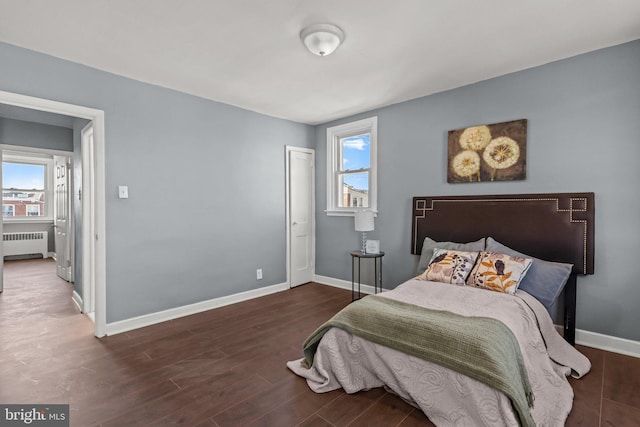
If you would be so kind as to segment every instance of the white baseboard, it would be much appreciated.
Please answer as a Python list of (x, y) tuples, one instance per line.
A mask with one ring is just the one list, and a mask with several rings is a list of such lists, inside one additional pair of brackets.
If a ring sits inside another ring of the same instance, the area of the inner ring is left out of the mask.
[(171, 309), (106, 324), (105, 331), (107, 335), (113, 335), (124, 332), (194, 314), (232, 304), (290, 289), (288, 283), (282, 283), (257, 289), (217, 298)]
[(95, 324), (95, 313), (85, 313), (83, 309), (84, 304), (83, 303), (83, 298), (74, 290), (72, 293), (72, 300), (73, 302), (81, 313), (85, 315)]
[(74, 290), (72, 293), (72, 300), (76, 306), (79, 310), (81, 312), (83, 311), (82, 306), (83, 308), (83, 300), (81, 296)]
[[(617, 353), (636, 357), (640, 357), (640, 342), (601, 334), (583, 330), (576, 329), (576, 335), (575, 340), (577, 344)], [(351, 282), (320, 275), (314, 275), (313, 281), (315, 282), (343, 289), (351, 290)], [(362, 293), (373, 294), (374, 290), (373, 286), (367, 285), (362, 285), (361, 288)], [(564, 328), (560, 325), (555, 325), (558, 332), (562, 335)]]
[[(322, 284), (352, 291), (352, 285), (350, 281), (323, 276), (314, 274), (313, 281)], [(361, 293), (368, 294), (374, 294), (375, 291), (373, 286), (369, 285), (362, 284), (360, 288)], [(357, 283), (356, 285), (356, 292), (357, 290)]]
[(576, 329), (576, 344), (582, 345), (608, 351), (631, 356), (640, 358), (640, 342), (631, 340), (597, 333), (578, 329)]

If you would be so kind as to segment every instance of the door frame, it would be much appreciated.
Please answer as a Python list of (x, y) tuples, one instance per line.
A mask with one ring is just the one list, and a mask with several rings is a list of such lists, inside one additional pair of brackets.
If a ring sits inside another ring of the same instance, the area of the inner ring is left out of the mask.
[(315, 248), (316, 234), (315, 207), (315, 150), (308, 148), (289, 146), (285, 146), (285, 214), (286, 234), (286, 278), (288, 287), (291, 288), (291, 231), (290, 208), (290, 153), (294, 151), (309, 154), (311, 155), (312, 165), (313, 170), (311, 188), (312, 186), (311, 209), (311, 236), (312, 252), (311, 254), (313, 266), (313, 274), (315, 277), (315, 268), (316, 262), (315, 258), (316, 252)]
[(93, 188), (95, 183), (94, 168), (89, 166), (95, 164), (94, 153), (93, 154), (94, 146), (88, 138), (88, 136), (94, 137), (94, 127), (93, 122), (89, 122), (81, 131), (81, 147), (82, 165), (81, 190), (83, 193), (81, 199), (81, 207), (83, 218), (81, 236), (83, 248), (87, 248), (88, 250), (83, 250), (83, 255), (81, 268), (83, 297), (82, 298), (82, 311), (95, 322), (95, 288), (90, 284), (95, 283), (95, 252), (92, 243), (92, 238), (95, 234), (95, 221), (84, 221), (85, 215), (91, 218), (94, 218), (95, 206), (95, 194), (91, 191), (85, 191), (85, 188)]
[[(88, 190), (93, 193), (95, 204), (95, 211), (91, 214), (86, 214), (83, 209), (83, 223), (89, 221), (95, 233), (90, 239), (90, 245), (83, 245), (83, 259), (91, 257), (90, 247), (95, 255), (93, 267), (93, 280), (91, 284), (95, 301), (94, 335), (99, 338), (106, 334), (106, 288), (105, 195), (105, 119), (103, 110), (3, 91), (0, 91), (0, 103), (26, 108), (86, 119), (93, 121), (94, 133), (93, 143), (95, 163), (87, 166), (93, 169), (95, 179), (93, 188), (82, 188), (85, 196)], [(2, 256), (2, 249), (0, 244), (0, 256)], [(0, 234), (2, 231), (2, 226), (0, 221)]]

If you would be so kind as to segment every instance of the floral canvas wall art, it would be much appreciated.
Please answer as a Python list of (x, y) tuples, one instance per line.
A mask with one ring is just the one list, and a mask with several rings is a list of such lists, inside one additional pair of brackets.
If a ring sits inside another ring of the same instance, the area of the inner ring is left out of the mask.
[(526, 178), (526, 149), (527, 119), (523, 119), (501, 123), (469, 127), (448, 132), (448, 167), (447, 182), (451, 183), (470, 182), (481, 182), (522, 180)]

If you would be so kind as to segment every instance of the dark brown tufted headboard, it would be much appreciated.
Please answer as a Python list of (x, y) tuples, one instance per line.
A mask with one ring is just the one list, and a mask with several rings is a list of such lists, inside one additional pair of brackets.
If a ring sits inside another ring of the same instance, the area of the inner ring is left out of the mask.
[(574, 264), (573, 274), (565, 290), (565, 338), (573, 344), (575, 331), (575, 274), (594, 274), (594, 193), (550, 193), (537, 194), (413, 197), (411, 254), (420, 254), (424, 238), (429, 237), (437, 241), (469, 242), (488, 236), (516, 250), (546, 260)]

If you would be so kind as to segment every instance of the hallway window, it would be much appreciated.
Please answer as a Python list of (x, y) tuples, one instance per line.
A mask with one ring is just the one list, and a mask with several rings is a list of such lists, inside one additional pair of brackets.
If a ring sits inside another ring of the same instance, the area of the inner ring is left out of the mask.
[(17, 219), (35, 218), (40, 219), (51, 219), (48, 203), (49, 198), (47, 197), (51, 180), (48, 174), (51, 169), (51, 160), (44, 158), (21, 156), (5, 155), (2, 164), (3, 208), (3, 217)]

